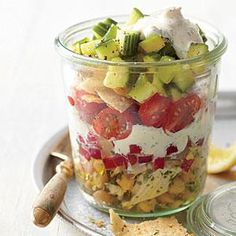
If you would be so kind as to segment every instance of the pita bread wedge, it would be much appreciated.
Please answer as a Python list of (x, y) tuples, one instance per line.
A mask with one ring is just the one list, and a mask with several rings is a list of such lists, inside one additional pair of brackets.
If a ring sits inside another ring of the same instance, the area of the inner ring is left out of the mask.
[(103, 80), (98, 78), (88, 78), (79, 84), (79, 88), (77, 89), (83, 90), (87, 92), (92, 94), (96, 94), (96, 90), (103, 87)]
[(80, 99), (84, 100), (89, 103), (95, 102), (96, 103), (102, 103), (104, 102), (100, 99), (101, 98), (96, 95), (92, 94), (86, 94), (80, 97), (82, 98)]
[(110, 214), (110, 218), (112, 231), (115, 236), (169, 236), (195, 236), (193, 235), (188, 233), (186, 229), (180, 224), (178, 222), (176, 218), (174, 217), (163, 218), (159, 218), (155, 220), (145, 221), (141, 223), (137, 224), (129, 224), (124, 221), (111, 209), (109, 210)]
[(103, 88), (99, 88), (95, 91), (97, 91), (97, 93), (102, 100), (111, 107), (118, 111), (122, 113), (123, 112), (129, 108), (132, 105), (133, 101), (123, 96), (121, 96), (116, 93), (111, 89), (104, 87)]

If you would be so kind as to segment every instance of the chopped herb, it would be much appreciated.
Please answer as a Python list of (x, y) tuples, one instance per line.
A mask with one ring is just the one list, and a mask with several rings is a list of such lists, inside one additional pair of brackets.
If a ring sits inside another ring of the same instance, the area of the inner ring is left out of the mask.
[(159, 230), (155, 230), (157, 231), (152, 235), (158, 235), (160, 231)]

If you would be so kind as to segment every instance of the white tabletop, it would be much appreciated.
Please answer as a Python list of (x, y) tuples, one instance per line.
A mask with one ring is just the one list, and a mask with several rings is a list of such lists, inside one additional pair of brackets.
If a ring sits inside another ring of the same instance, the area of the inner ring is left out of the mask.
[[(66, 117), (62, 83), (60, 76), (59, 59), (54, 50), (53, 43), (54, 37), (65, 28), (79, 21), (104, 15), (127, 13), (134, 6), (138, 7), (148, 13), (161, 7), (172, 6), (175, 1), (168, 0), (164, 1), (150, 0), (114, 1), (102, 0), (98, 1), (86, 0), (72, 0), (68, 1), (44, 0), (1, 0), (0, 5), (0, 92), (1, 97), (0, 104), (1, 117), (0, 128), (0, 143), (1, 147), (0, 164), (0, 236), (11, 235), (34, 236), (45, 235), (72, 236), (81, 234), (70, 226), (57, 218), (45, 229), (39, 229), (33, 226), (30, 219), (31, 204), (37, 193), (34, 187), (31, 172), (32, 162), (38, 151), (47, 139), (62, 127), (66, 125)], [(229, 49), (224, 58), (220, 86), (220, 90), (229, 90), (236, 89), (236, 81), (233, 77), (236, 51), (236, 45), (234, 40), (236, 36), (236, 22), (234, 0), (221, 1), (205, 0), (195, 1), (177, 1), (184, 10), (194, 16), (205, 19), (218, 27), (229, 38)]]

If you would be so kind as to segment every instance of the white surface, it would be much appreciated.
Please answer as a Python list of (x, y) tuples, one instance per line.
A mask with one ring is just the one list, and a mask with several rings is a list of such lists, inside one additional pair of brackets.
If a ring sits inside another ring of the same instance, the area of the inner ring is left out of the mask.
[(114, 1), (102, 0), (98, 1), (86, 0), (72, 0), (68, 1), (50, 0), (0, 0), (0, 92), (1, 96), (0, 105), (0, 143), (1, 147), (0, 164), (0, 236), (34, 236), (49, 235), (68, 236), (81, 235), (75, 230), (57, 218), (45, 229), (39, 229), (33, 226), (30, 220), (31, 204), (36, 195), (31, 174), (31, 164), (37, 152), (48, 138), (66, 124), (62, 83), (60, 77), (59, 59), (54, 51), (53, 42), (55, 36), (66, 27), (85, 19), (111, 14), (128, 13), (133, 6), (137, 6), (145, 12), (149, 13), (156, 9), (178, 4), (183, 6), (183, 10), (191, 15), (205, 19), (214, 24), (225, 33), (229, 40), (229, 50), (224, 57), (223, 70), (220, 85), (221, 90), (236, 89), (236, 81), (233, 76), (236, 51), (236, 45), (234, 41), (236, 34), (236, 22), (234, 0), (221, 1), (205, 0), (192, 1), (188, 0), (173, 1), (169, 0), (163, 1), (159, 0), (139, 1)]

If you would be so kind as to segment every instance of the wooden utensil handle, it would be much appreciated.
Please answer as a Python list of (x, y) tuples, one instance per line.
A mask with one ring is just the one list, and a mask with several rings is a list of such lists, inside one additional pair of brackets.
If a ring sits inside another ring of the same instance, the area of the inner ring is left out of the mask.
[(59, 172), (61, 173), (57, 173), (51, 178), (37, 198), (33, 205), (33, 220), (34, 224), (38, 226), (43, 227), (47, 226), (51, 221), (57, 212), (63, 200), (67, 187), (68, 179), (69, 179), (67, 174), (63, 172)]

